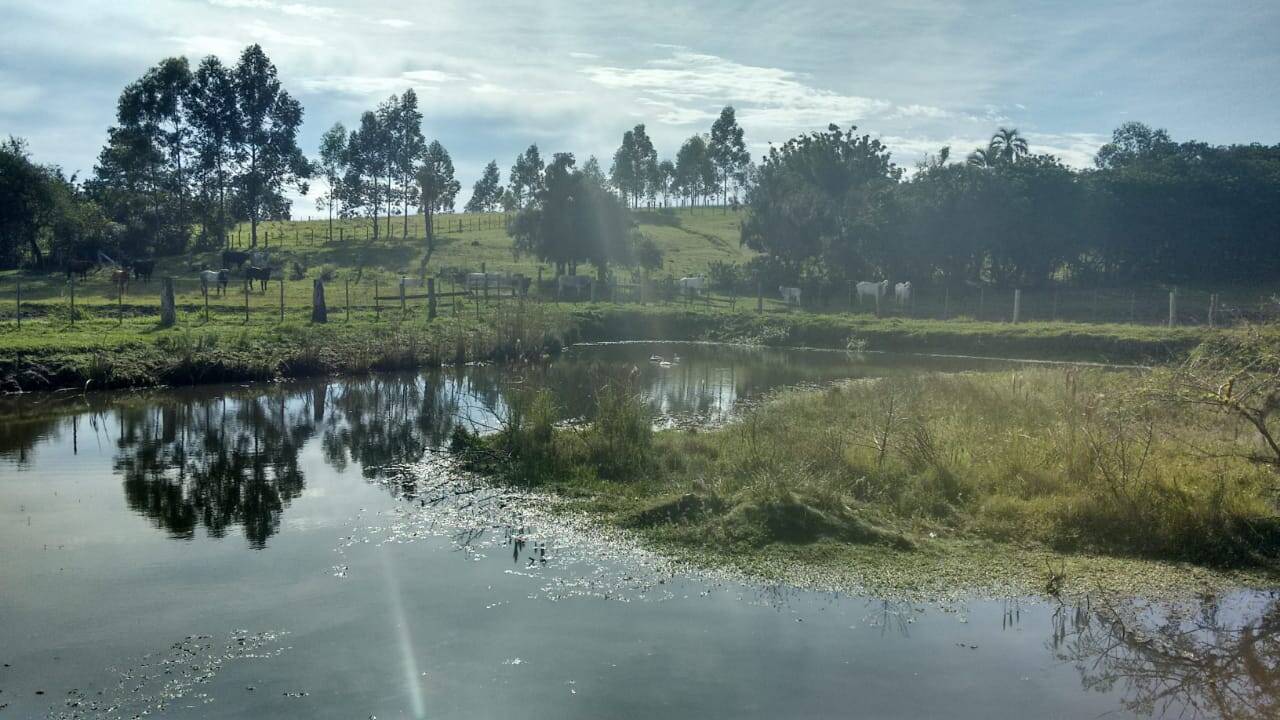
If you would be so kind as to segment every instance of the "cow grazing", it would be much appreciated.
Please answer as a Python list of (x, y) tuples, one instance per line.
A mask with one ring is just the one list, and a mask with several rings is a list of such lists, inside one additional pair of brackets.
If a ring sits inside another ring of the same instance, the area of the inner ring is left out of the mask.
[(907, 305), (911, 303), (913, 290), (912, 285), (910, 281), (897, 283), (894, 287), (895, 298), (899, 306)]
[(230, 277), (230, 270), (225, 268), (216, 271), (212, 270), (202, 270), (199, 275), (201, 283), (202, 290), (206, 295), (212, 285), (218, 295), (225, 293)]
[(856, 294), (858, 302), (861, 303), (864, 297), (868, 297), (877, 303), (887, 295), (889, 284), (888, 280), (884, 280), (879, 282), (861, 281), (856, 284)]
[(131, 263), (131, 267), (134, 274), (135, 279), (139, 279), (149, 283), (155, 267), (155, 260), (136, 260)]
[(778, 290), (783, 301), (788, 305), (794, 304), (798, 307), (801, 301), (801, 290), (797, 287), (793, 287), (779, 286)]
[(245, 272), (246, 280), (251, 283), (255, 281), (260, 282), (261, 292), (265, 293), (266, 287), (271, 275), (271, 269), (267, 267), (250, 266)]
[(240, 269), (244, 264), (250, 260), (250, 254), (246, 252), (229, 250), (224, 250), (221, 255), (223, 268), (231, 268)]
[(70, 280), (73, 274), (77, 275), (82, 279), (86, 279), (88, 274), (96, 267), (96, 263), (90, 260), (82, 260), (74, 259), (68, 261), (64, 267), (67, 279)]
[(488, 289), (495, 289), (505, 287), (509, 287), (511, 283), (510, 277), (504, 273), (490, 272), (486, 273), (474, 272), (466, 274), (465, 283), (466, 289), (471, 292), (476, 292)]
[(706, 287), (707, 281), (704, 276), (690, 276), (681, 278), (677, 284), (683, 294), (691, 294), (696, 295), (702, 293)]

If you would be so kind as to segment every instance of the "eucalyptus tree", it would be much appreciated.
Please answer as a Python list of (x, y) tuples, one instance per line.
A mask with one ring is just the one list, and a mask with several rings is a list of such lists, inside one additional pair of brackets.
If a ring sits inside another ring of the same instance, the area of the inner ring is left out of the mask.
[(743, 129), (738, 125), (734, 108), (726, 105), (712, 126), (707, 150), (719, 174), (722, 204), (728, 206), (728, 189), (730, 180), (740, 181), (750, 160), (750, 156), (745, 147)]
[(343, 193), (342, 184), (348, 162), (347, 140), (348, 136), (346, 128), (339, 121), (323, 134), (320, 141), (318, 168), (323, 174), (327, 185), (327, 193), (319, 200), (327, 211), (328, 217), (328, 240), (333, 241), (333, 231), (334, 209)]
[(508, 197), (516, 209), (522, 208), (542, 188), (544, 167), (537, 145), (533, 143), (522, 155), (518, 156), (509, 174)]
[(191, 146), (194, 156), (193, 170), (211, 206), (205, 215), (213, 214), (213, 224), (219, 245), (225, 246), (230, 223), (227, 213), (229, 190), (233, 191), (230, 174), (240, 146), (242, 126), (234, 79), (230, 70), (215, 56), (207, 56), (193, 74), (184, 102), (187, 120), (191, 130)]
[(129, 84), (122, 92), (117, 105), (117, 125), (108, 130), (108, 143), (100, 153), (93, 177), (86, 187), (112, 219), (128, 228), (129, 252), (167, 251), (176, 252), (185, 249), (190, 237), (190, 219), (186, 216), (189, 179), (185, 172), (184, 161), (188, 155), (189, 130), (183, 104), (192, 76), (186, 58), (168, 58), (148, 70), (140, 79)]
[(678, 193), (687, 198), (690, 204), (695, 205), (698, 198), (704, 198), (714, 192), (717, 184), (715, 165), (711, 157), (705, 137), (699, 134), (691, 137), (682, 145), (677, 154), (675, 165), (675, 180), (674, 185)]
[(452, 212), (461, 186), (455, 177), (454, 167), (448, 152), (438, 140), (433, 140), (426, 148), (416, 174), (419, 191), (419, 201), (425, 224), (427, 249), (422, 262), (423, 268), (429, 263), (435, 244), (433, 221), (435, 212)]
[(379, 219), (381, 208), (385, 206), (385, 185), (383, 181), (387, 175), (386, 130), (375, 112), (367, 111), (361, 117), (359, 127), (351, 131), (346, 142), (345, 163), (341, 189), (344, 212), (351, 214), (361, 213), (372, 220), (372, 239), (378, 239), (382, 233)]
[(610, 173), (610, 181), (631, 206), (637, 207), (643, 198), (652, 196), (656, 193), (657, 177), (657, 154), (652, 142), (648, 135), (644, 124), (638, 124), (633, 129), (625, 131), (620, 146), (615, 152)]
[(305, 194), (312, 169), (295, 140), (303, 118), (303, 107), (281, 86), (276, 68), (259, 45), (254, 44), (244, 50), (233, 72), (241, 125), (237, 183), (240, 189), (243, 205), (251, 225), (251, 247), (257, 244), (257, 227), (260, 220), (281, 214), (288, 207), (282, 191), (290, 184)]
[(394, 144), (391, 165), (399, 183), (399, 193), (403, 208), (403, 236), (408, 237), (408, 221), (409, 209), (417, 204), (416, 167), (426, 148), (426, 142), (421, 129), (423, 114), (419, 108), (417, 94), (410, 87), (401, 95), (392, 117), (392, 122), (389, 134)]
[(498, 202), (502, 189), (500, 175), (496, 160), (491, 160), (486, 166), (480, 178), (474, 183), (471, 197), (466, 206), (467, 212), (484, 212), (493, 210)]

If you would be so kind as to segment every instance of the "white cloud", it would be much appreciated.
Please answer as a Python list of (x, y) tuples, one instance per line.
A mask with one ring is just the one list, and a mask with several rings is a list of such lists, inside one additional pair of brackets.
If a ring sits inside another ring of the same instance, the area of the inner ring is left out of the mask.
[(300, 3), (278, 3), (271, 0), (207, 0), (210, 4), (219, 7), (234, 9), (254, 9), (274, 11), (293, 16), (318, 19), (338, 17), (341, 13), (336, 8)]
[(378, 21), (379, 24), (396, 29), (402, 29), (412, 27), (414, 23), (407, 20), (396, 18), (386, 18)]

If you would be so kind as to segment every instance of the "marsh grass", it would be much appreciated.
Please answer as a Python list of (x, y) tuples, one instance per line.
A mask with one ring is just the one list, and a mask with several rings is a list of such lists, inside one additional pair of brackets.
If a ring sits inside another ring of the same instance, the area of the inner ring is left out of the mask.
[(1017, 371), (851, 381), (823, 391), (790, 393), (751, 411), (740, 422), (709, 432), (677, 430), (653, 432), (623, 382), (597, 392), (596, 415), (589, 425), (567, 429), (553, 427), (554, 409), (544, 397), (522, 412), (518, 438), (501, 449), (515, 459), (518, 480), (593, 495), (592, 506), (618, 522), (680, 544), (742, 550), (770, 543), (805, 544), (817, 541), (884, 544), (907, 550), (930, 538), (982, 539), (1068, 551), (1180, 560), (1220, 567), (1273, 566), (1280, 548), (1274, 470), (1232, 453), (1256, 441), (1238, 422), (1152, 399), (1146, 374), (1073, 368), (1043, 368)]

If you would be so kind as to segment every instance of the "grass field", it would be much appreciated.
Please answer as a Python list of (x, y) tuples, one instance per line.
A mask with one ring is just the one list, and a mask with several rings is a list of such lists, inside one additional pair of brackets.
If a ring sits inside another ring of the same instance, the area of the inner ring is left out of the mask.
[[(397, 296), (398, 277), (417, 274), (425, 250), (420, 217), (409, 217), (408, 238), (402, 220), (393, 219), (390, 235), (367, 241), (368, 220), (336, 221), (333, 242), (328, 241), (326, 220), (262, 223), (258, 242), (279, 272), (265, 288), (250, 288), (235, 274), (226, 294), (203, 296), (197, 270), (221, 264), (218, 250), (160, 259), (151, 283), (133, 280), (121, 296), (103, 270), (70, 284), (62, 273), (0, 272), (0, 376), (12, 378), (37, 365), (47, 381), (9, 382), (11, 388), (79, 386), (89, 380), (111, 386), (357, 371), (387, 364), (362, 350), (354, 361), (346, 351), (396, 337), (397, 343), (434, 342), (437, 334), (426, 321), (425, 300), (408, 299), (402, 312)], [(886, 301), (878, 319), (872, 307), (850, 304), (848, 296), (806, 294), (804, 311), (786, 307), (768, 291), (757, 314), (754, 290), (736, 298), (721, 294), (691, 305), (673, 299), (645, 304), (546, 303), (542, 314), (549, 336), (586, 340), (685, 339), (844, 348), (850, 344), (874, 349), (1114, 362), (1160, 362), (1188, 350), (1209, 332), (1203, 325), (1168, 328), (1156, 318), (1138, 317), (1136, 291), (1128, 300), (1098, 292), (1055, 292), (1050, 300), (1029, 291), (1022, 296), (1022, 323), (1009, 324), (1012, 305), (1006, 291), (920, 286), (913, 304), (902, 308)], [(753, 255), (738, 244), (740, 216), (717, 208), (636, 213), (640, 231), (654, 240), (664, 252), (664, 267), (653, 279), (705, 272), (712, 261), (743, 264)], [(438, 240), (427, 271), (511, 271), (537, 278), (539, 266), (532, 258), (515, 258), (502, 214), (463, 214), (437, 217)], [(469, 322), (481, 330), (506, 313), (492, 298), (450, 298), (439, 302), (440, 316), (458, 328)], [(160, 276), (174, 277), (178, 315), (177, 328), (158, 328)], [(326, 329), (309, 324), (313, 279), (325, 278), (330, 321)], [(499, 342), (485, 352), (409, 354), (426, 363), (482, 358), (504, 344)], [(1158, 316), (1161, 291), (1155, 289), (1142, 307)], [(174, 345), (195, 349), (177, 357), (164, 349)], [(1188, 292), (1181, 307), (1195, 309), (1198, 296)], [(311, 349), (330, 342), (322, 363)], [(438, 292), (458, 290), (448, 281), (439, 281)], [(1241, 288), (1236, 295), (1253, 298), (1261, 291)], [(247, 228), (240, 227), (238, 246), (247, 244)], [(16, 322), (20, 289), (22, 325)]]
[[(849, 558), (852, 547), (880, 546), (876, 571), (927, 564), (941, 554), (977, 560), (961, 572), (989, 566), (994, 558), (1037, 557), (1035, 568), (999, 568), (999, 574), (1047, 577), (1042, 550), (1069, 554), (1074, 572), (1099, 571), (1092, 557), (1145, 558), (1223, 568), (1252, 567), (1275, 573), (1280, 542), (1275, 469), (1246, 459), (1260, 440), (1243, 420), (1199, 405), (1174, 402), (1157, 392), (1160, 374), (1043, 367), (1012, 371), (852, 381), (821, 391), (792, 391), (748, 412), (742, 421), (709, 431), (653, 430), (647, 408), (623, 377), (597, 391), (594, 419), (588, 426), (556, 427), (557, 412), (548, 393), (532, 394), (514, 404), (507, 426), (494, 436), (457, 438), (455, 444), (476, 469), (496, 473), (508, 481), (555, 489), (577, 507), (678, 549), (752, 567), (761, 556), (824, 565)], [(1123, 573), (1129, 578), (1151, 569), (1128, 564)], [(1123, 582), (1094, 575), (1088, 582)]]

